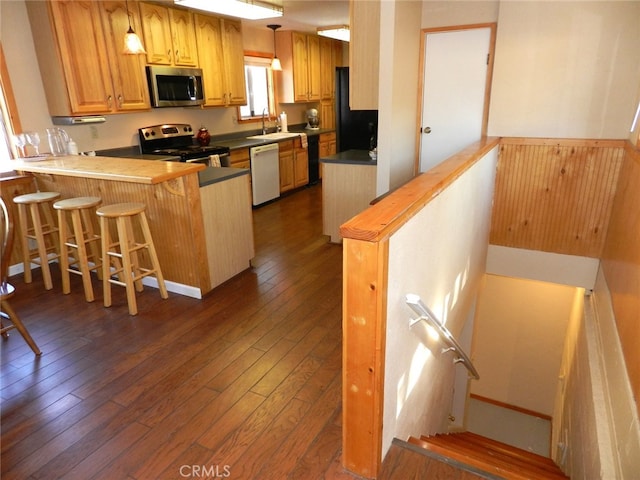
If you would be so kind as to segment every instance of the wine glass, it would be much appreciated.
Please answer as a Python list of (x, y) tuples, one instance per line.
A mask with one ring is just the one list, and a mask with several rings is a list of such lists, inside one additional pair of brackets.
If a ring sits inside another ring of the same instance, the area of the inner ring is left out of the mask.
[(39, 132), (30, 131), (24, 133), (27, 143), (33, 146), (35, 153), (36, 156), (40, 156), (39, 151), (40, 137), (38, 133)]
[(21, 134), (16, 134), (13, 136), (14, 140), (14, 143), (17, 149), (18, 153), (18, 157), (24, 157), (25, 155), (25, 150), (24, 148), (27, 142), (25, 136), (22, 132)]

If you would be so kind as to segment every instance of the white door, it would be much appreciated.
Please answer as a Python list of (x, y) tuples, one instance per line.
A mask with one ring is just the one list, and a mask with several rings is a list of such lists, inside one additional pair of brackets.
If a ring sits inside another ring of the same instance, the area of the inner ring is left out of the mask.
[(420, 172), (426, 171), (481, 138), (485, 106), (485, 90), (491, 41), (491, 27), (425, 33), (425, 48), (420, 146)]

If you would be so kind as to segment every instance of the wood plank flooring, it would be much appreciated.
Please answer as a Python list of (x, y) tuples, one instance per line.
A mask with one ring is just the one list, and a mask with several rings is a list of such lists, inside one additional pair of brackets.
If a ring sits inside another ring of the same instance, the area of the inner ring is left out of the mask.
[(46, 292), (38, 269), (33, 284), (25, 285), (20, 275), (11, 279), (18, 292), (11, 303), (44, 353), (37, 359), (17, 332), (0, 342), (1, 403), (1, 479), (136, 480), (198, 478), (267, 479), (354, 479), (341, 466), (341, 328), (342, 248), (322, 237), (321, 186), (314, 185), (254, 211), (256, 256), (252, 267), (214, 290), (203, 301), (172, 294), (162, 301), (157, 290), (148, 288), (138, 296), (139, 315), (129, 317), (124, 289), (114, 288), (112, 308), (103, 308), (101, 286), (94, 277), (95, 303), (85, 303), (79, 276), (72, 276), (72, 294), (62, 295), (59, 271), (54, 267), (55, 289)]

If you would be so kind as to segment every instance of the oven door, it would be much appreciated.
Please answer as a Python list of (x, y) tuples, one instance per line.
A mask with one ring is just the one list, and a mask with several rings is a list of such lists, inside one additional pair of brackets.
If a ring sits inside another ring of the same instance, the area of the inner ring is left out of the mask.
[[(216, 155), (211, 155), (190, 159), (185, 160), (186, 163), (200, 163), (204, 164), (208, 166), (217, 167), (224, 167), (229, 166), (229, 153), (224, 153)], [(219, 162), (215, 160), (218, 158)]]

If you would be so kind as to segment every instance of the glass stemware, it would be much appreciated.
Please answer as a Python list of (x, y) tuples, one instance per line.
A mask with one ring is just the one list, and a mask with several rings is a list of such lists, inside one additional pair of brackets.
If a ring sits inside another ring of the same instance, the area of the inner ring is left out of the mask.
[(24, 157), (26, 156), (25, 151), (25, 146), (27, 142), (24, 134), (22, 133), (20, 134), (16, 134), (13, 136), (14, 140), (14, 143), (17, 149), (18, 153), (18, 157)]
[(39, 132), (35, 132), (31, 131), (29, 132), (25, 132), (24, 134), (28, 144), (32, 145), (34, 149), (35, 153), (36, 156), (40, 156), (39, 151), (40, 137), (38, 133)]

